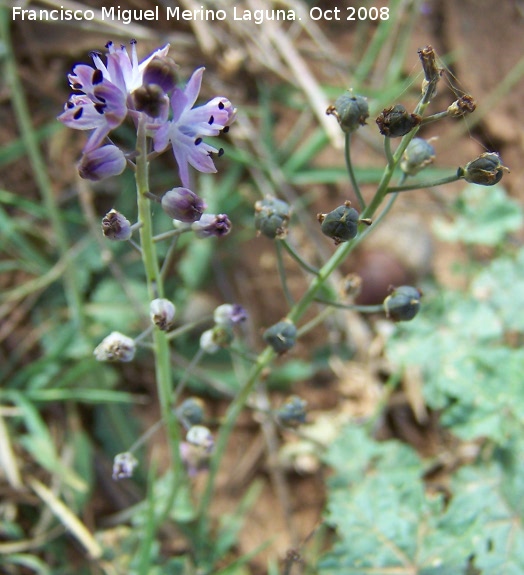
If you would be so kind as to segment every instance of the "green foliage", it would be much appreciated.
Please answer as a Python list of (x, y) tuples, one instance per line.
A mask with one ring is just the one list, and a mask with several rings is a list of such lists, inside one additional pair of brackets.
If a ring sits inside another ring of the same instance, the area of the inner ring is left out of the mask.
[(498, 450), (492, 460), (464, 467), (452, 477), (449, 502), (441, 493), (433, 493), (423, 482), (424, 464), (411, 448), (394, 441), (379, 443), (371, 439), (362, 428), (348, 426), (328, 451), (325, 459), (336, 471), (331, 479), (327, 510), (327, 522), (337, 529), (338, 540), (333, 549), (321, 558), (319, 574), (349, 573), (356, 575), (387, 575), (393, 573), (401, 575), (467, 575), (472, 564), (483, 575), (498, 573), (519, 574), (524, 568), (524, 552), (523, 507), (520, 495), (524, 487), (522, 450), (524, 446), (521, 439), (510, 449)]
[(454, 204), (455, 217), (451, 222), (440, 219), (435, 220), (434, 229), (440, 238), (449, 242), (463, 242), (467, 244), (475, 244), (491, 246), (496, 246), (501, 244), (509, 233), (514, 232), (522, 226), (523, 220), (522, 209), (515, 201), (508, 197), (503, 187), (499, 185), (488, 188), (482, 186), (468, 185), (457, 198)]
[(441, 423), (464, 439), (487, 437), (499, 443), (506, 442), (516, 424), (520, 430), (524, 424), (524, 390), (521, 379), (524, 350), (508, 346), (503, 339), (514, 331), (519, 338), (524, 332), (519, 303), (524, 288), (524, 248), (512, 258), (505, 257), (495, 261), (473, 279), (471, 293), (444, 291), (434, 298), (426, 298), (425, 312), (414, 322), (401, 326), (387, 347), (390, 360), (401, 367), (418, 366), (422, 371), (424, 379), (423, 393), (428, 405), (434, 409), (443, 410)]
[[(335, 470), (328, 487), (327, 522), (336, 529), (338, 539), (332, 550), (323, 556), (319, 565), (321, 574), (389, 575), (466, 575), (519, 574), (524, 572), (524, 506), (522, 502), (524, 487), (524, 390), (522, 380), (524, 324), (520, 312), (524, 290), (524, 247), (515, 253), (502, 256), (474, 274), (467, 291), (442, 290), (424, 295), (424, 312), (415, 321), (399, 325), (387, 346), (387, 357), (400, 370), (415, 366), (422, 375), (424, 400), (429, 407), (440, 412), (440, 423), (462, 439), (484, 442), (477, 459), (469, 465), (464, 465), (450, 476), (445, 496), (423, 480), (429, 467), (410, 447), (394, 441), (376, 442), (361, 428), (348, 427), (329, 449), (325, 460)], [(447, 239), (500, 247), (509, 232), (515, 231), (522, 221), (521, 209), (499, 188), (488, 208), (479, 203), (475, 211), (468, 202), (479, 201), (486, 189), (472, 191), (469, 187), (458, 204), (459, 216), (446, 229)]]

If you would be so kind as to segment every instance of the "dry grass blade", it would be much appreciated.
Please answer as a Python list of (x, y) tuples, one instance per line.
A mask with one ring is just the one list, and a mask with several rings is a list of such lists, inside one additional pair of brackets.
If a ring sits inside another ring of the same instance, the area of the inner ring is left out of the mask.
[(6, 478), (9, 483), (15, 490), (19, 490), (23, 488), (23, 484), (20, 475), (15, 455), (12, 448), (9, 433), (3, 417), (0, 414), (0, 466), (3, 470)]
[(102, 548), (85, 526), (78, 518), (55, 494), (39, 481), (33, 477), (28, 480), (29, 485), (38, 496), (49, 508), (65, 527), (81, 544), (85, 549), (91, 558), (96, 559), (102, 557)]

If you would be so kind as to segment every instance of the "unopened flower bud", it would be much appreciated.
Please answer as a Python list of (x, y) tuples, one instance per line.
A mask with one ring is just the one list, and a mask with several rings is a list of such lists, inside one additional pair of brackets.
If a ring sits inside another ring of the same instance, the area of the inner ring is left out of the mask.
[(297, 330), (295, 325), (290, 320), (285, 320), (275, 324), (266, 330), (263, 335), (264, 341), (272, 347), (275, 352), (282, 354), (286, 352), (294, 346), (296, 342)]
[(247, 319), (247, 311), (239, 304), (224, 304), (217, 307), (214, 311), (213, 318), (216, 325), (226, 327), (231, 327), (240, 323)]
[(230, 329), (230, 328), (218, 325), (217, 324), (214, 328), (204, 331), (200, 338), (200, 348), (207, 353), (212, 354), (216, 353), (221, 348), (228, 347), (234, 339), (234, 336)]
[(187, 223), (192, 223), (201, 219), (203, 213), (206, 207), (204, 200), (200, 198), (197, 194), (187, 188), (181, 187), (177, 187), (165, 193), (161, 200), (162, 209), (172, 218)]
[(471, 113), (475, 111), (476, 107), (476, 103), (474, 99), (471, 95), (465, 95), (460, 98), (451, 104), (447, 109), (447, 114), (452, 117), (461, 117)]
[(169, 98), (161, 87), (155, 84), (144, 84), (133, 91), (132, 95), (134, 106), (137, 111), (143, 112), (148, 116), (152, 118), (158, 118), (167, 119), (169, 111)]
[(420, 138), (413, 138), (406, 148), (399, 166), (405, 174), (411, 176), (415, 175), (434, 161), (435, 155), (435, 149), (427, 140)]
[(121, 174), (126, 167), (127, 161), (123, 152), (117, 147), (113, 145), (106, 145), (87, 152), (83, 154), (77, 167), (79, 174), (83, 179), (87, 179), (93, 181), (98, 181)]
[(112, 478), (116, 481), (121, 479), (128, 478), (132, 477), (134, 469), (138, 464), (138, 462), (131, 452), (127, 452), (116, 454), (114, 459), (113, 468)]
[(148, 64), (143, 73), (143, 85), (157, 85), (167, 94), (171, 92), (176, 86), (177, 80), (177, 71), (178, 67), (174, 60), (168, 56), (155, 56)]
[(255, 229), (260, 233), (271, 239), (280, 239), (286, 236), (287, 232), (287, 227), (291, 213), (291, 208), (287, 203), (272, 196), (267, 197), (255, 203)]
[(151, 301), (150, 306), (150, 314), (151, 320), (160, 330), (165, 331), (169, 330), (172, 325), (174, 318), (176, 309), (174, 304), (170, 301), (164, 298), (158, 298)]
[(464, 168), (458, 167), (457, 176), (464, 178), (467, 182), (486, 186), (490, 186), (494, 185), (500, 181), (505, 171), (510, 171), (507, 167), (503, 165), (498, 154), (494, 152), (488, 152), (481, 154), (478, 158), (468, 163)]
[(106, 337), (94, 350), (94, 354), (97, 361), (110, 361), (129, 362), (133, 360), (136, 350), (134, 340), (116, 331)]
[[(358, 234), (359, 213), (355, 209), (351, 207), (351, 202), (347, 201), (345, 203), (334, 210), (326, 214), (318, 214), (317, 218), (321, 225), (321, 231), (327, 236), (335, 240), (335, 245), (348, 241), (354, 238)], [(369, 220), (361, 220), (369, 224)]]
[(350, 133), (355, 131), (360, 127), (366, 124), (366, 120), (369, 116), (369, 109), (366, 97), (358, 95), (354, 95), (350, 90), (342, 95), (336, 100), (334, 105), (329, 106), (325, 113), (329, 115), (335, 115), (343, 132)]
[(222, 237), (228, 234), (231, 230), (232, 225), (231, 222), (226, 214), (204, 214), (199, 220), (194, 222), (191, 226), (197, 237), (203, 239), (211, 237)]
[(408, 321), (414, 318), (417, 314), (420, 308), (420, 299), (422, 294), (420, 290), (411, 286), (401, 286), (393, 289), (392, 293), (386, 297), (383, 304), (387, 318), (396, 321)]
[(179, 419), (186, 428), (189, 428), (196, 425), (200, 425), (205, 419), (204, 405), (201, 399), (194, 397), (190, 397), (182, 402), (175, 412)]
[(180, 456), (189, 476), (194, 477), (200, 472), (206, 471), (209, 467), (209, 463), (211, 454), (201, 447), (184, 441), (180, 443)]
[(202, 448), (208, 453), (212, 453), (214, 446), (214, 440), (213, 436), (211, 432), (207, 427), (200, 425), (193, 425), (188, 431), (186, 437), (187, 442), (191, 444)]
[(120, 213), (112, 208), (104, 217), (102, 221), (102, 230), (105, 237), (111, 240), (122, 241), (128, 240), (132, 235), (131, 223)]
[(306, 413), (307, 401), (297, 396), (291, 396), (286, 401), (275, 413), (277, 420), (281, 425), (295, 427), (306, 422)]
[(404, 106), (398, 103), (397, 105), (384, 109), (376, 120), (378, 126), (381, 134), (390, 138), (403, 136), (411, 131), (412, 129), (420, 124), (422, 120), (420, 115), (408, 113)]

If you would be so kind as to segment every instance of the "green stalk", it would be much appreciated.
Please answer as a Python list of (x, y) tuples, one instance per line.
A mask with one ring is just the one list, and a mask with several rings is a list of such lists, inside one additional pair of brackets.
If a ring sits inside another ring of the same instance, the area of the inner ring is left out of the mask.
[[(148, 292), (150, 300), (160, 297), (164, 297), (164, 287), (158, 263), (156, 248), (153, 237), (153, 230), (150, 201), (148, 197), (149, 187), (146, 128), (142, 118), (138, 124), (136, 153), (137, 151), (135, 179), (136, 177), (138, 213), (139, 220), (142, 224), (139, 231), (141, 243), (143, 264), (146, 275)], [(165, 423), (174, 469), (174, 483), (172, 495), (166, 508), (166, 515), (172, 504), (182, 476), (181, 472), (182, 468), (179, 450), (180, 432), (172, 413), (173, 386), (168, 337), (165, 331), (153, 329), (153, 348), (154, 352), (156, 381), (161, 410), (162, 419)]]
[(457, 174), (453, 174), (453, 175), (429, 182), (421, 182), (405, 186), (401, 185), (388, 187), (387, 193), (395, 193), (414, 190), (421, 189), (443, 185), (457, 181), (463, 177)]
[(318, 275), (318, 269), (317, 269), (303, 260), (303, 259), (289, 243), (286, 239), (281, 239), (283, 240), (279, 240), (292, 258), (306, 271), (314, 275)]
[(350, 149), (351, 143), (351, 133), (346, 132), (345, 137), (345, 156), (346, 168), (356, 196), (360, 207), (360, 211), (364, 209), (366, 204), (363, 197), (357, 180), (352, 166)]

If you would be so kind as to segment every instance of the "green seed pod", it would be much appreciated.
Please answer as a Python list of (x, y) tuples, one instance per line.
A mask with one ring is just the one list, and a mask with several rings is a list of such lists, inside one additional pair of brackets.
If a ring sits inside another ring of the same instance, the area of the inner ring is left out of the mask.
[(407, 175), (411, 176), (415, 175), (434, 161), (435, 155), (435, 149), (428, 141), (421, 138), (414, 138), (409, 144), (404, 153), (400, 165), (402, 171)]
[(384, 109), (376, 120), (378, 126), (381, 134), (391, 138), (404, 136), (421, 123), (422, 119), (420, 115), (408, 113), (404, 106), (398, 103), (397, 105)]
[(353, 208), (351, 208), (351, 203), (348, 201), (327, 214), (318, 214), (317, 218), (321, 224), (321, 231), (327, 236), (335, 240), (335, 245), (348, 241), (354, 238), (358, 234), (359, 213)]
[(410, 286), (401, 286), (393, 289), (392, 293), (386, 297), (383, 304), (387, 318), (395, 321), (408, 321), (414, 318), (417, 314), (420, 308), (421, 291), (414, 287)]
[(294, 324), (288, 320), (284, 320), (272, 326), (265, 331), (263, 335), (264, 341), (268, 344), (279, 354), (283, 354), (294, 346), (296, 341), (297, 330)]
[(287, 232), (287, 225), (290, 219), (291, 209), (287, 203), (272, 196), (268, 196), (263, 200), (255, 202), (255, 226), (258, 232), (271, 239), (280, 239), (286, 236)]
[(204, 405), (201, 399), (194, 397), (190, 397), (183, 401), (175, 411), (176, 415), (185, 427), (188, 429), (193, 426), (200, 425), (204, 422), (205, 418)]
[(369, 109), (366, 97), (358, 95), (353, 95), (352, 91), (347, 91), (336, 100), (334, 105), (329, 106), (326, 111), (326, 115), (334, 115), (337, 119), (342, 130), (347, 133), (355, 132), (360, 127), (366, 124), (366, 120), (369, 116)]
[(291, 396), (286, 401), (275, 413), (275, 416), (278, 422), (282, 425), (291, 427), (295, 427), (306, 422), (306, 412), (307, 402), (298, 396)]
[(481, 154), (478, 158), (468, 163), (464, 168), (458, 167), (457, 176), (464, 178), (467, 182), (486, 186), (490, 186), (494, 185), (500, 181), (505, 171), (510, 171), (507, 167), (503, 165), (498, 154), (494, 152), (488, 152)]

